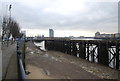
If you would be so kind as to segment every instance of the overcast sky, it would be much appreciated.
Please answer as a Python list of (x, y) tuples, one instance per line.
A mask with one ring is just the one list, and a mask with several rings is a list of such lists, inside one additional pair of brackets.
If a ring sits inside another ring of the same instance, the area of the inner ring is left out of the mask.
[(5, 15), (9, 15), (8, 8), (9, 8), (9, 4), (12, 4), (12, 10), (11, 8), (12, 13), (12, 17), (19, 23), (21, 30), (26, 30), (27, 36), (33, 36), (43, 34), (46, 36), (48, 36), (48, 29), (51, 28), (54, 30), (55, 34), (55, 36), (94, 36), (94, 33), (98, 31), (102, 33), (117, 33), (118, 29), (118, 0), (109, 0), (105, 2), (106, 1), (96, 0), (1, 0), (2, 4), (0, 4), (0, 11), (3, 13), (0, 13), (1, 16)]

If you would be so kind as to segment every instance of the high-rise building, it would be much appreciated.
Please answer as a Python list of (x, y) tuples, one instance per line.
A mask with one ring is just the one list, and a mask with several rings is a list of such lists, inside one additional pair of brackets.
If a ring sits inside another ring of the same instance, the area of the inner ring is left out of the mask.
[(21, 31), (22, 35), (23, 33), (23, 38), (27, 37), (26, 36), (26, 31)]
[(49, 37), (54, 37), (54, 33), (53, 29), (49, 29)]

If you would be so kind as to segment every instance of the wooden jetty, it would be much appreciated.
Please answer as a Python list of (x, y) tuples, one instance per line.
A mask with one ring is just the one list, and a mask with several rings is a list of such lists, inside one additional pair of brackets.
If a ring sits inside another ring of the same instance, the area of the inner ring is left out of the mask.
[(105, 66), (109, 66), (113, 68), (118, 69), (120, 70), (120, 41), (118, 40), (45, 40), (45, 46), (47, 50), (53, 50), (62, 52), (68, 54), (72, 55), (77, 57), (78, 56), (81, 58), (85, 59), (89, 61), (94, 62), (105, 65)]

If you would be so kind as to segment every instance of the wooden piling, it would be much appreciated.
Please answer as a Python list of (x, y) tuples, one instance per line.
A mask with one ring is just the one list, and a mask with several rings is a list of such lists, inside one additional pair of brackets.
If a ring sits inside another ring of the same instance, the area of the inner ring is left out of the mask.
[(86, 46), (84, 41), (80, 41), (79, 44), (79, 57), (84, 58), (82, 59), (86, 59)]
[(109, 66), (109, 62), (108, 51), (107, 42), (103, 41), (105, 42), (101, 42), (100, 40), (98, 48), (98, 63), (108, 66)]
[(119, 55), (120, 47), (119, 49), (120, 45), (120, 44), (117, 40), (116, 42), (116, 69), (119, 69), (120, 64), (118, 63), (120, 62)]
[[(77, 56), (78, 53), (79, 55), (79, 57), (85, 59), (89, 61), (96, 62), (104, 65), (109, 66), (111, 62), (113, 62), (115, 59), (115, 67), (116, 69), (120, 69), (119, 67), (120, 65), (120, 60), (119, 56), (120, 54), (119, 55), (120, 51), (120, 41), (116, 41), (116, 44), (115, 41), (105, 40), (99, 41), (101, 40), (97, 41), (99, 40), (95, 41), (97, 40), (78, 40), (80, 41), (76, 40), (53, 40), (55, 41), (51, 40), (46, 40), (45, 43), (45, 47), (49, 50), (53, 50), (62, 52), (68, 54), (75, 56)], [(114, 55), (115, 53), (115, 57), (113, 58), (109, 58), (109, 54), (110, 55), (112, 54)], [(111, 47), (116, 49), (116, 51), (109, 50)], [(76, 46), (78, 43), (78, 47)]]

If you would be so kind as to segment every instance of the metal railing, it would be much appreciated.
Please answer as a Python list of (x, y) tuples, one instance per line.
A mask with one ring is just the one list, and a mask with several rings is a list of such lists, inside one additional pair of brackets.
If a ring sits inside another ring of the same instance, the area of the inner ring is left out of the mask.
[[(26, 77), (25, 70), (22, 59), (22, 50), (20, 48), (19, 42), (17, 42), (17, 54), (18, 66), (18, 78), (20, 81), (23, 80), (21, 81), (26, 81), (26, 78), (25, 75)], [(23, 59), (24, 59), (24, 58), (23, 57)]]

